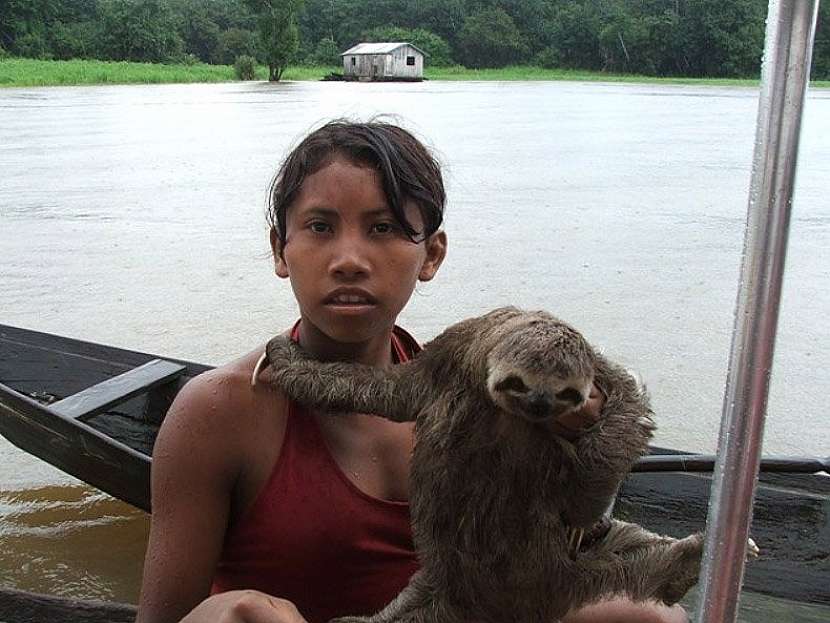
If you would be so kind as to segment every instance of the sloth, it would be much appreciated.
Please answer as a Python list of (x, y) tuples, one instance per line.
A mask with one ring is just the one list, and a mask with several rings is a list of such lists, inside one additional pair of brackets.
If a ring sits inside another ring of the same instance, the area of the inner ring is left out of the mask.
[[(577, 330), (545, 312), (502, 308), (448, 327), (411, 361), (383, 369), (352, 363), (315, 361), (285, 336), (271, 339), (260, 364), (270, 365), (270, 380), (292, 399), (316, 410), (332, 414), (371, 413), (399, 422), (415, 421), (415, 444), (411, 464), (410, 505), (414, 542), (421, 566), (406, 588), (387, 607), (371, 617), (340, 617), (331, 623), (554, 623), (570, 610), (610, 595), (627, 595), (635, 601), (654, 599), (673, 605), (697, 582), (703, 545), (701, 533), (678, 539), (654, 534), (637, 525), (609, 518), (606, 514), (625, 475), (645, 451), (655, 429), (647, 393), (626, 370), (595, 351)], [(594, 383), (607, 396), (600, 420), (575, 439), (566, 439), (556, 419), (583, 406)]]

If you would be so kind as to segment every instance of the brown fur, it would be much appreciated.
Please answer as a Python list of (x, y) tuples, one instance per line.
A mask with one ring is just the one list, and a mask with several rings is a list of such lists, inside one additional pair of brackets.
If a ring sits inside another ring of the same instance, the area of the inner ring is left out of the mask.
[[(657, 599), (672, 605), (697, 581), (702, 545), (700, 534), (678, 540), (653, 534), (634, 524), (613, 520), (607, 535), (581, 548), (574, 537), (600, 520), (626, 474), (645, 450), (654, 430), (648, 399), (631, 375), (593, 350), (576, 330), (546, 313), (505, 308), (453, 325), (430, 343), (413, 361), (386, 369), (347, 363), (314, 362), (285, 338), (275, 338), (266, 346), (273, 381), (295, 400), (324, 411), (377, 413), (396, 421), (416, 421), (416, 440), (411, 473), (411, 507), (414, 541), (423, 566), (400, 596), (376, 616), (336, 618), (337, 623), (512, 623), (553, 623), (570, 610), (613, 594), (625, 594), (635, 600)], [(558, 436), (551, 421), (567, 410), (581, 406), (593, 381), (607, 396), (601, 420), (573, 443)]]

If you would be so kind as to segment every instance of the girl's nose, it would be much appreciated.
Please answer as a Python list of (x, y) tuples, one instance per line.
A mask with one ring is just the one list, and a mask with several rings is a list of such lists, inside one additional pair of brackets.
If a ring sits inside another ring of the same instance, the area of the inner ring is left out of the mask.
[(370, 269), (370, 264), (366, 255), (360, 248), (360, 245), (355, 244), (344, 239), (341, 244), (337, 245), (330, 263), (330, 272), (334, 275), (341, 278), (351, 279), (367, 275)]

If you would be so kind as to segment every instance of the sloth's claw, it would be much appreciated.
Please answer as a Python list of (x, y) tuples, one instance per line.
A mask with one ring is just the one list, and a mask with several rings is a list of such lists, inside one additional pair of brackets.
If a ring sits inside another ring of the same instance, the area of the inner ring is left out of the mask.
[(760, 550), (759, 548), (752, 538), (749, 538), (747, 548), (747, 559), (750, 560), (757, 558), (760, 554)]
[(578, 553), (584, 537), (585, 532), (584, 529), (576, 528), (568, 528), (568, 550), (572, 559), (576, 559)]

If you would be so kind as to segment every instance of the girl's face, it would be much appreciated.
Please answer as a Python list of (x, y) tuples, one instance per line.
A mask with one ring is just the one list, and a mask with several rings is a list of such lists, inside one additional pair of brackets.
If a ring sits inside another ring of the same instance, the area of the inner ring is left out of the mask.
[[(446, 238), (443, 232), (437, 232), (424, 242), (415, 244), (406, 237), (389, 208), (376, 171), (337, 156), (331, 163), (305, 179), (300, 193), (286, 213), (286, 241), (281, 254), (276, 232), (272, 231), (271, 241), (276, 261), (276, 272), (280, 277), (289, 278), (305, 325), (329, 340), (343, 344), (354, 344), (376, 340), (385, 341), (384, 347), (388, 350), (389, 331), (411, 295), (418, 280), (432, 280), (446, 252)], [(407, 219), (418, 232), (423, 228), (422, 218), (416, 204), (410, 202), (405, 208)]]

